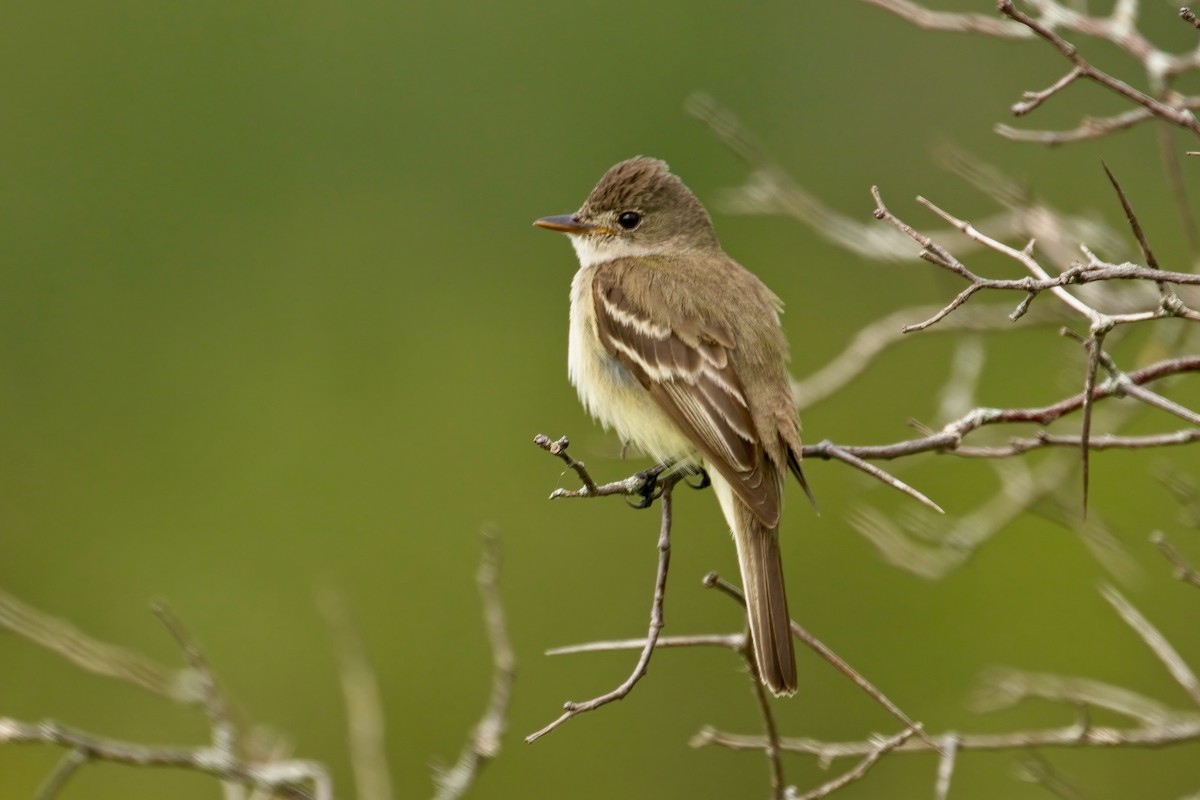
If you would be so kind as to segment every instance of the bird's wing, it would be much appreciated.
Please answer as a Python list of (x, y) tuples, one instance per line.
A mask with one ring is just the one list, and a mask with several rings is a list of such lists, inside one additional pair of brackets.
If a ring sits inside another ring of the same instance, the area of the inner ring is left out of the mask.
[(735, 492), (767, 527), (777, 526), (780, 510), (780, 485), (762, 447), (743, 385), (730, 355), (735, 343), (728, 329), (720, 322), (703, 319), (676, 308), (677, 316), (669, 326), (664, 319), (655, 319), (620, 287), (614, 271), (597, 270), (592, 284), (598, 335), (605, 348), (625, 366), (706, 458), (730, 483)]

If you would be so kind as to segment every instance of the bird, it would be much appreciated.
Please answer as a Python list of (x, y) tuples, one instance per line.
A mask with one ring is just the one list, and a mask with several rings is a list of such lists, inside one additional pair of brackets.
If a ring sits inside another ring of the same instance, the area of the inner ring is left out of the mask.
[(736, 545), (754, 657), (760, 679), (776, 696), (795, 694), (797, 677), (779, 537), (784, 481), (789, 469), (812, 500), (801, 466), (800, 424), (788, 372), (789, 348), (780, 321), (783, 303), (760, 279), (724, 253), (705, 207), (663, 160), (640, 156), (618, 163), (605, 172), (576, 213), (536, 219), (535, 226), (568, 235), (580, 263), (570, 288), (568, 375), (585, 409), (602, 425), (659, 462), (705, 470)]

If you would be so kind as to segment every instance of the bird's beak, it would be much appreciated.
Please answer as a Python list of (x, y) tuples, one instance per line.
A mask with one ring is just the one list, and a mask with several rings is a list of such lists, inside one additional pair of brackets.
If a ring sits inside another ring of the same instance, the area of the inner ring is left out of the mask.
[(585, 234), (603, 232), (604, 228), (581, 222), (573, 215), (561, 215), (541, 218), (534, 221), (535, 226), (554, 231), (570, 234)]

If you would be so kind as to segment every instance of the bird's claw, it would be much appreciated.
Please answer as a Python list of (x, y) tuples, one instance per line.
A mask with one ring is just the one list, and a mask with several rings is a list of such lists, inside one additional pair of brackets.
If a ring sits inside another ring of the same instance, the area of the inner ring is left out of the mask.
[(672, 465), (668, 464), (660, 464), (635, 474), (641, 481), (641, 486), (635, 493), (636, 499), (632, 496), (627, 496), (626, 501), (633, 509), (646, 509), (652, 506), (653, 502), (662, 495), (663, 488), (659, 483), (659, 477)]

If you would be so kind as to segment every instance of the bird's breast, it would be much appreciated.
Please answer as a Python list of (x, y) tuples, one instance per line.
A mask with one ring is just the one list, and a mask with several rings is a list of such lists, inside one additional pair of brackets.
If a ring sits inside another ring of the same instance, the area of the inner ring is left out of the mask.
[(652, 457), (661, 460), (689, 457), (694, 449), (687, 438), (625, 366), (603, 346), (597, 330), (592, 283), (595, 266), (584, 266), (577, 272), (572, 283), (568, 364), (569, 377), (587, 411), (605, 427), (615, 429), (622, 441), (631, 443)]

